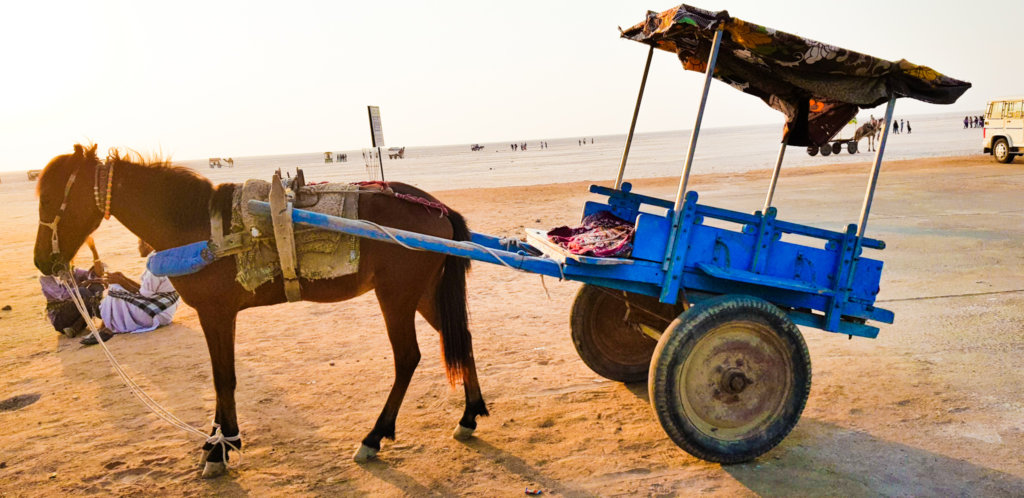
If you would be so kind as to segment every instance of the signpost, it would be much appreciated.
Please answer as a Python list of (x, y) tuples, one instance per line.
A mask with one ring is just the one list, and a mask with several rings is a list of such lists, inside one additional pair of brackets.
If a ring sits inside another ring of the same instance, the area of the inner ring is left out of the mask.
[(383, 167), (381, 153), (381, 148), (385, 146), (384, 141), (380, 115), (380, 111), (378, 106), (368, 106), (368, 111), (370, 123), (372, 144), (377, 150), (378, 161), (380, 170), (381, 181), (384, 181)]

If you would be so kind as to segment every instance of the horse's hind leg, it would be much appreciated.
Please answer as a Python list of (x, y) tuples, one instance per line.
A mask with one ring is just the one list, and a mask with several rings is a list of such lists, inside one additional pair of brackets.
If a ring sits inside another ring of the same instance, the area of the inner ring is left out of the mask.
[(394, 356), (395, 366), (395, 379), (386, 403), (372, 430), (364, 439), (353, 457), (356, 462), (364, 462), (376, 456), (380, 448), (380, 440), (385, 437), (394, 440), (395, 436), (395, 424), (398, 412), (414, 372), (420, 359), (420, 353), (415, 332), (415, 318), (417, 295), (411, 296), (410, 288), (400, 290), (387, 288), (383, 288), (378, 284), (376, 292), (385, 321)]
[[(242, 444), (237, 423), (234, 394), (236, 383), (234, 364), (234, 338), (236, 311), (211, 308), (205, 308), (198, 311), (200, 321), (207, 343), (211, 359), (217, 400), (212, 436), (216, 435), (219, 427), (220, 432), (234, 448), (240, 449)], [(205, 452), (203, 478), (218, 477), (225, 472), (230, 450), (225, 443), (217, 444), (206, 443), (203, 448)]]
[[(481, 391), (477, 375), (474, 358), (472, 354), (464, 361), (463, 381), (465, 394), (465, 409), (463, 415), (454, 431), (453, 437), (458, 440), (464, 440), (470, 438), (477, 427), (476, 416), (489, 416)], [(431, 290), (429, 295), (425, 296), (418, 309), (420, 313), (432, 327), (439, 331), (441, 330), (441, 324), (435, 301), (436, 297), (435, 291)]]
[(477, 426), (476, 421), (476, 417), (489, 415), (486, 405), (482, 397), (476, 371), (475, 362), (472, 355), (465, 364), (465, 378), (464, 382), (465, 398), (465, 408), (464, 413), (457, 426), (454, 432), (453, 437), (458, 440), (465, 440), (471, 437)]

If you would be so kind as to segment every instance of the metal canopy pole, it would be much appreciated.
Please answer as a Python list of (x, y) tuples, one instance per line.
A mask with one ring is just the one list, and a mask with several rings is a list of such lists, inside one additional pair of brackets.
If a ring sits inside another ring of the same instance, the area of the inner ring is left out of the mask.
[(769, 188), (762, 212), (763, 214), (767, 214), (768, 209), (771, 205), (775, 188), (777, 183), (787, 144), (788, 137), (784, 136), (778, 155), (776, 164), (774, 168)]
[(866, 191), (858, 226), (857, 236), (854, 243), (852, 263), (846, 283), (846, 289), (851, 289), (855, 277), (857, 264), (862, 246), (862, 241), (866, 230), (866, 226), (880, 169), (885, 147), (889, 133), (896, 97), (892, 96), (887, 104), (883, 132), (876, 151), (876, 155)]
[(877, 148), (876, 155), (867, 187), (858, 226), (856, 247), (859, 249), (866, 229), (866, 226), (880, 170), (883, 155), (889, 133), (896, 97), (892, 96), (888, 102), (885, 115), (885, 123), (882, 135)]
[(723, 35), (723, 28), (720, 26), (716, 31), (709, 57), (705, 80), (699, 107), (694, 127), (691, 134), (687, 156), (674, 206), (674, 210), (677, 214), (682, 206), (697, 140), (701, 124), (707, 98), (714, 71), (721, 42)]
[(631, 145), (645, 87), (655, 45), (651, 45), (647, 57), (640, 87), (631, 123), (615, 183), (613, 189), (618, 190), (622, 183), (625, 168)]

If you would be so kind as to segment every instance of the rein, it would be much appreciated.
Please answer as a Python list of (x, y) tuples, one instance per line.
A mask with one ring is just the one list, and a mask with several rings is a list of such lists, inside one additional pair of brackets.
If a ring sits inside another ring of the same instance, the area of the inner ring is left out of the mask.
[(240, 433), (233, 436), (226, 436), (221, 430), (220, 424), (214, 421), (212, 425), (214, 430), (212, 435), (208, 435), (199, 429), (180, 419), (153, 399), (134, 381), (117, 361), (103, 340), (99, 336), (99, 331), (88, 313), (85, 302), (80, 293), (77, 284), (69, 283), (71, 272), (62, 272), (58, 281), (68, 292), (73, 303), (85, 321), (92, 335), (98, 342), (114, 370), (121, 378), (132, 394), (156, 415), (173, 426), (204, 440), (213, 447), (220, 446), (225, 456), (225, 463), (228, 448), (239, 452), (239, 463), (241, 459), (242, 451), (237, 442), (241, 440)]

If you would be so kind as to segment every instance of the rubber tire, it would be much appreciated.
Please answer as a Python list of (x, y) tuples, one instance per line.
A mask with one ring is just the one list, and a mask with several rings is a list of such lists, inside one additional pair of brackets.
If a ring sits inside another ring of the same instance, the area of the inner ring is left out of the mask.
[(832, 148), (829, 144), (825, 144), (820, 146), (819, 150), (820, 150), (821, 155), (825, 156), (829, 156), (832, 152)]
[(655, 340), (621, 321), (626, 312), (625, 302), (609, 293), (622, 291), (607, 290), (591, 285), (584, 285), (579, 290), (574, 301), (570, 318), (572, 340), (579, 356), (588, 367), (602, 377), (625, 383), (642, 382), (647, 379), (652, 354), (657, 344)]
[[(726, 295), (709, 299), (695, 305), (673, 322), (662, 336), (654, 353), (648, 381), (649, 396), (660, 423), (673, 442), (692, 455), (703, 460), (725, 464), (749, 461), (765, 453), (781, 442), (796, 425), (806, 404), (811, 385), (811, 365), (806, 345), (799, 330), (784, 312), (774, 305), (756, 297), (741, 295)], [(766, 426), (749, 436), (739, 440), (727, 440), (713, 437), (701, 431), (688, 416), (680, 397), (681, 392), (677, 382), (689, 354), (693, 353), (700, 340), (723, 325), (734, 321), (751, 322), (766, 326), (775, 333), (788, 354), (791, 373), (788, 392), (777, 406), (778, 416), (765, 421)]]
[(858, 143), (855, 141), (851, 141), (847, 143), (847, 149), (849, 154), (853, 154), (857, 153), (858, 149)]
[(817, 155), (818, 153), (818, 147), (812, 146), (808, 146), (807, 149), (807, 154), (812, 157)]
[(831, 148), (832, 146), (832, 153), (837, 155), (841, 153), (842, 149), (842, 144), (838, 142), (833, 142)]
[(1012, 162), (1015, 156), (1010, 151), (1006, 139), (1000, 138), (993, 143), (992, 150), (992, 154), (996, 161), (1002, 163), (1007, 164)]

